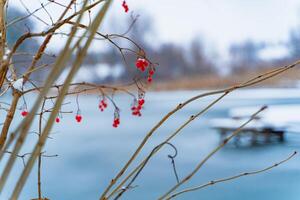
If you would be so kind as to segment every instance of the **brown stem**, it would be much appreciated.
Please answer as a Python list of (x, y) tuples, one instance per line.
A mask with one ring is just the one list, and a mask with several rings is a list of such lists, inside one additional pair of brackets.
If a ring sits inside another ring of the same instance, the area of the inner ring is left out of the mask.
[[(6, 32), (5, 15), (5, 8), (6, 0), (0, 0), (0, 55), (1, 65), (4, 61), (4, 59), (3, 58), (5, 53), (6, 39)], [(6, 71), (5, 69), (1, 67), (0, 72), (0, 88), (1, 88), (4, 82), (6, 75)]]
[[(14, 115), (17, 105), (19, 99), (22, 94), (15, 90), (14, 92), (16, 93), (13, 98), (13, 102), (5, 120), (4, 125), (1, 132), (0, 139), (0, 150), (2, 149), (6, 140), (8, 131)], [(33, 59), (31, 65), (28, 69), (25, 76), (24, 77), (24, 81), (23, 85), (27, 81), (31, 73), (34, 69), (36, 64), (41, 57), (47, 46), (52, 37), (52, 33), (51, 33), (49, 34), (48, 34), (41, 46), (40, 46)], [(67, 11), (74, 2), (74, 0), (72, 0), (66, 9), (62, 14), (59, 19), (59, 21), (64, 17)], [(7, 63), (2, 66), (6, 71), (1, 74), (5, 78), (7, 70), (7, 69), (9, 65), (9, 61), (8, 59)], [(23, 41), (23, 39), (20, 40), (20, 45), (25, 39), (25, 37)], [(2, 85), (0, 79), (0, 89)], [(13, 50), (16, 51), (16, 48)], [(1, 3), (0, 1), (0, 5), (1, 7)], [(18, 43), (19, 42), (15, 43), (18, 44)], [(0, 24), (1, 26), (1, 21)]]
[[(84, 33), (85, 36), (89, 31), (90, 35), (84, 46), (77, 52), (77, 58), (74, 62), (72, 67), (65, 81), (65, 84), (62, 89), (61, 93), (56, 101), (53, 111), (50, 116), (40, 137), (38, 142), (35, 146), (33, 151), (19, 179), (18, 180), (16, 185), (11, 196), (11, 199), (18, 199), (22, 189), (35, 162), (38, 156), (48, 137), (49, 133), (51, 129), (56, 116), (60, 108), (65, 96), (64, 94), (67, 93), (70, 84), (74, 76), (82, 63), (87, 51), (93, 40), (93, 38), (103, 19), (112, 1), (108, 0), (103, 6), (96, 16), (95, 19), (91, 25), (89, 30)], [(7, 168), (8, 174), (11, 169), (12, 164), (13, 165), (14, 161), (8, 166), (7, 164)], [(15, 147), (13, 151), (18, 152), (22, 144)], [(77, 43), (76, 46), (78, 47), (80, 43)], [(78, 22), (79, 23), (81, 19), (79, 17)], [(19, 139), (22, 139), (20, 134)], [(26, 134), (24, 131), (23, 135)], [(85, 5), (87, 1), (83, 4)], [(81, 40), (77, 41), (80, 42)]]
[(13, 92), (13, 99), (9, 110), (6, 116), (2, 129), (0, 137), (0, 150), (2, 150), (6, 140), (8, 131), (14, 116), (19, 99), (21, 97), (21, 93), (14, 89)]
[(38, 198), (39, 200), (42, 199), (41, 184), (41, 154), (40, 152), (38, 159)]
[[(38, 198), (39, 200), (42, 199), (41, 182), (41, 170), (42, 158), (42, 154), (40, 151), (38, 158)], [(38, 137), (40, 138), (42, 131), (42, 124), (43, 116), (44, 112), (43, 111), (45, 106), (46, 100), (46, 99), (45, 97), (41, 107), (41, 111), (39, 117), (38, 133)]]

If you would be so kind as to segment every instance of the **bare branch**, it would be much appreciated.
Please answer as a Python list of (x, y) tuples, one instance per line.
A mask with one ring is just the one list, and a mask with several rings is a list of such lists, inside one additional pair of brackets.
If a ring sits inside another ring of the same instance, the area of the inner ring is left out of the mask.
[(167, 198), (167, 200), (172, 199), (178, 196), (188, 192), (191, 192), (199, 190), (209, 186), (215, 185), (215, 184), (229, 181), (240, 178), (244, 176), (247, 176), (254, 175), (268, 171), (283, 164), (293, 158), (297, 153), (296, 151), (283, 160), (265, 168), (259, 170), (248, 172), (241, 173), (237, 175), (231, 176), (226, 178), (216, 179), (218, 180), (213, 180), (205, 184), (198, 186), (186, 189), (176, 193)]

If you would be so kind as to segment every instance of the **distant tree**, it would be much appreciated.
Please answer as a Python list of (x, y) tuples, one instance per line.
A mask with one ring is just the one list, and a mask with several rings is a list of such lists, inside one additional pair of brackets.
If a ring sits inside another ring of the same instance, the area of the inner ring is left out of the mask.
[(288, 44), (287, 46), (288, 46), (289, 51), (292, 58), (295, 58), (300, 56), (300, 29), (294, 29), (296, 30), (292, 30), (290, 33)]
[[(135, 38), (136, 42), (142, 46), (146, 49), (151, 48), (152, 45), (148, 43), (152, 41), (147, 41), (147, 36), (149, 36), (151, 34), (152, 37), (154, 35), (150, 33), (153, 31), (153, 20), (149, 15), (143, 14), (142, 18), (138, 18), (138, 19), (135, 26), (132, 26), (132, 28), (128, 34), (129, 37), (131, 38)], [(126, 23), (130, 24), (132, 23), (132, 19), (131, 19)]]
[(242, 70), (242, 71), (246, 70), (250, 68), (256, 68), (260, 62), (260, 60), (258, 54), (260, 50), (264, 47), (264, 45), (260, 43), (256, 43), (250, 40), (246, 41), (242, 43), (236, 44), (231, 45), (229, 50), (231, 62), (231, 65), (234, 70)]
[(203, 75), (216, 72), (215, 71), (215, 69), (213, 65), (209, 60), (209, 58), (205, 54), (203, 44), (202, 44), (200, 39), (198, 38), (194, 38), (196, 39), (192, 40), (191, 45), (189, 51), (189, 53), (191, 57), (191, 73), (199, 73)]
[[(146, 50), (147, 54), (159, 63), (160, 63), (159, 72), (156, 77), (166, 79), (194, 74), (206, 75), (215, 72), (215, 68), (205, 53), (200, 38), (196, 38), (191, 41), (191, 45), (186, 47), (182, 45), (178, 45), (171, 43), (167, 43), (157, 46), (147, 39), (148, 34), (154, 31), (152, 25), (153, 21), (150, 17), (143, 14), (143, 19), (136, 20), (135, 24), (126, 35), (127, 36), (134, 39), (142, 48)], [(119, 64), (123, 65), (124, 60), (122, 58), (119, 51), (115, 49), (111, 49), (101, 55), (95, 55), (98, 53), (90, 53), (85, 60), (85, 64), (91, 65), (108, 64), (109, 66), (113, 66)], [(120, 78), (122, 80), (131, 80), (133, 76), (137, 76), (135, 70), (131, 67), (125, 66), (124, 72)], [(129, 52), (124, 52), (128, 64), (131, 63), (138, 57)], [(126, 23), (127, 27), (122, 30), (117, 27), (111, 30), (121, 33), (133, 23), (131, 16)], [(100, 82), (107, 82), (109, 79), (97, 80)], [(131, 47), (136, 48), (133, 44), (129, 44)], [(119, 44), (120, 40), (113, 40)]]
[(155, 54), (153, 57), (159, 60), (160, 66), (158, 75), (162, 78), (167, 78), (178, 77), (184, 75), (185, 70), (187, 65), (188, 65), (186, 57), (185, 57), (183, 48), (181, 46), (177, 46), (174, 44), (168, 43), (163, 45), (157, 49)]

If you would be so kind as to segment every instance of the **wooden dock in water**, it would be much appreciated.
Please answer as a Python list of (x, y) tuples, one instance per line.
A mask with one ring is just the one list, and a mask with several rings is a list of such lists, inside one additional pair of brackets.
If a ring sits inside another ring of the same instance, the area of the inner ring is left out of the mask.
[[(256, 128), (250, 127), (252, 128), (246, 128), (242, 129), (238, 135), (233, 138), (233, 143), (237, 146), (241, 144), (242, 137), (243, 138), (249, 138), (250, 143), (251, 145), (255, 145), (263, 143), (270, 143), (275, 141), (275, 140), (279, 142), (284, 142), (284, 138), (285, 130), (280, 130), (273, 127)], [(231, 134), (236, 130), (236, 128), (220, 127), (214, 127), (218, 132), (220, 135), (220, 142), (222, 142)]]
[[(285, 142), (285, 133), (286, 135), (289, 122), (285, 121), (284, 123), (280, 123), (273, 118), (277, 116), (275, 112), (269, 110), (269, 113), (265, 113), (265, 115), (259, 115), (245, 127), (241, 130), (239, 134), (232, 139), (233, 143), (237, 146), (244, 143), (244, 140), (251, 145), (261, 144), (265, 144), (273, 142)], [(211, 120), (211, 127), (216, 130), (219, 134), (220, 138), (220, 142), (222, 142), (231, 134), (239, 128), (239, 126), (246, 122), (249, 118), (255, 109), (251, 108), (252, 109), (246, 108), (236, 108), (238, 109), (233, 109), (229, 111), (229, 118), (219, 118)], [(284, 120), (284, 118), (280, 118), (278, 119)], [(272, 120), (269, 119), (272, 118)]]

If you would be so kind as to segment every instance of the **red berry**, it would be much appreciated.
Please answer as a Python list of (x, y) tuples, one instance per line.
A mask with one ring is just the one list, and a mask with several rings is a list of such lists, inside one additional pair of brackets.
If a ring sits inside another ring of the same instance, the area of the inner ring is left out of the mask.
[(22, 116), (24, 117), (28, 115), (28, 112), (25, 110), (24, 109), (21, 113)]
[(155, 72), (152, 68), (150, 71), (149, 69), (149, 74), (150, 76), (154, 75), (154, 71)]
[(55, 120), (57, 124), (58, 123), (60, 122), (60, 118), (58, 117), (57, 116)]
[(108, 105), (104, 99), (100, 101), (99, 106), (98, 106), (101, 111), (104, 111), (105, 107), (106, 109)]
[(149, 64), (147, 60), (145, 59), (143, 59), (143, 65), (146, 67), (148, 67)]
[(82, 116), (78, 114), (75, 116), (75, 118), (78, 123), (81, 122), (82, 118)]
[(145, 71), (146, 67), (149, 65), (148, 61), (142, 58), (138, 58), (136, 61), (136, 67), (142, 71)]
[(152, 81), (152, 77), (150, 75), (147, 80), (150, 84)]
[(113, 127), (117, 128), (120, 123), (120, 122), (119, 118), (115, 118), (113, 122)]
[(122, 8), (123, 7), (125, 12), (127, 13), (129, 10), (129, 8), (125, 0), (124, 0), (122, 4)]
[(140, 59), (137, 59), (136, 63), (136, 67), (139, 68), (143, 68), (144, 64), (143, 66), (143, 62), (142, 59), (138, 58)]
[(99, 108), (101, 111), (104, 111), (104, 109), (102, 105), (100, 103)]
[(138, 102), (139, 105), (143, 105), (145, 102), (145, 100), (143, 99), (139, 99)]
[(135, 104), (136, 105), (132, 106), (131, 111), (132, 109), (132, 115), (139, 116), (141, 116), (141, 112), (140, 112), (145, 102), (144, 98), (140, 98), (140, 99), (137, 100), (139, 101), (135, 101)]

